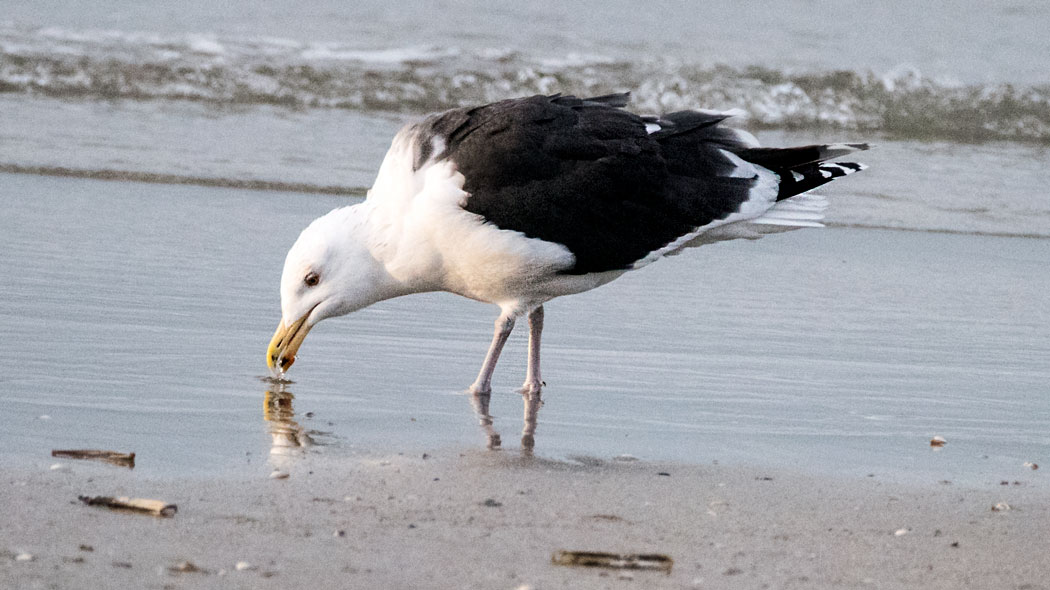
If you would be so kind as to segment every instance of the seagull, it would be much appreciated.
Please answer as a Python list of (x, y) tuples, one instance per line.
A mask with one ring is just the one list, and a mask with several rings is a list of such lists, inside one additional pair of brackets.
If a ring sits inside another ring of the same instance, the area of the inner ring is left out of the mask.
[(533, 96), (450, 110), (406, 126), (396, 134), (364, 202), (331, 211), (306, 226), (286, 256), (280, 286), (282, 318), (267, 350), (267, 365), (278, 379), (291, 367), (308, 332), (321, 320), (347, 314), (386, 299), (417, 293), (445, 291), (500, 307), (492, 341), (470, 393), (489, 395), (495, 366), (517, 319), (527, 315), (529, 330), (524, 394), (539, 395), (544, 384), (539, 366), (545, 303), (554, 298), (588, 291), (683, 249), (730, 239), (755, 239), (769, 233), (805, 227), (820, 227), (827, 202), (809, 190), (866, 167), (860, 163), (826, 161), (869, 147), (862, 143), (814, 145), (784, 148), (760, 147), (753, 134), (721, 124), (736, 113), (693, 109), (650, 117), (627, 112), (628, 92), (583, 99), (571, 95)]

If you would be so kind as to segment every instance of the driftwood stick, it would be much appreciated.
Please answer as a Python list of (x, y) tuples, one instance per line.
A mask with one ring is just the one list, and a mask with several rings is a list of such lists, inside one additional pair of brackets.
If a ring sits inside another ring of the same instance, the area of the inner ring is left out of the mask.
[(601, 552), (560, 550), (552, 556), (552, 563), (556, 565), (591, 567), (600, 567), (618, 569), (651, 570), (661, 570), (669, 574), (673, 566), (673, 561), (669, 556), (658, 554), (620, 554)]
[(98, 460), (125, 467), (134, 468), (135, 462), (135, 453), (123, 453), (112, 451), (86, 449), (88, 450), (52, 450), (51, 455), (54, 457), (90, 460)]
[(95, 497), (79, 496), (78, 499), (88, 506), (100, 506), (115, 509), (132, 511), (164, 517), (172, 517), (177, 511), (177, 505), (158, 500), (122, 497), (113, 497), (99, 496)]

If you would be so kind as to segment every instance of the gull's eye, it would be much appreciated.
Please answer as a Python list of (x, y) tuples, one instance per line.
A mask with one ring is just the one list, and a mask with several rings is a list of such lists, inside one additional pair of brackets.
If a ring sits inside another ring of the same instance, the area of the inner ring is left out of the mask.
[(314, 272), (310, 272), (305, 276), (304, 281), (305, 285), (309, 287), (315, 286), (319, 283), (320, 279), (318, 273)]

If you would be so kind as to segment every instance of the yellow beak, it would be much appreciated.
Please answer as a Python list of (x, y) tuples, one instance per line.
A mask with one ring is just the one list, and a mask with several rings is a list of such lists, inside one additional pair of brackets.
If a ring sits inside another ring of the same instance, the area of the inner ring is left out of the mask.
[(310, 314), (308, 313), (291, 324), (287, 326), (281, 321), (269, 345), (267, 352), (267, 365), (274, 373), (282, 373), (289, 369), (295, 361), (298, 350), (309, 331), (311, 327), (306, 321)]

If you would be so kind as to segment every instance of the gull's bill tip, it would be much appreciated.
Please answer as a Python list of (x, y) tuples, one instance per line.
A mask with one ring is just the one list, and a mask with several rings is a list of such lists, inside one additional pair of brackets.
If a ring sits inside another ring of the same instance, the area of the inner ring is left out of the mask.
[(281, 320), (268, 346), (266, 362), (274, 378), (282, 378), (295, 361), (299, 348), (311, 328), (307, 320), (309, 313), (289, 324)]

